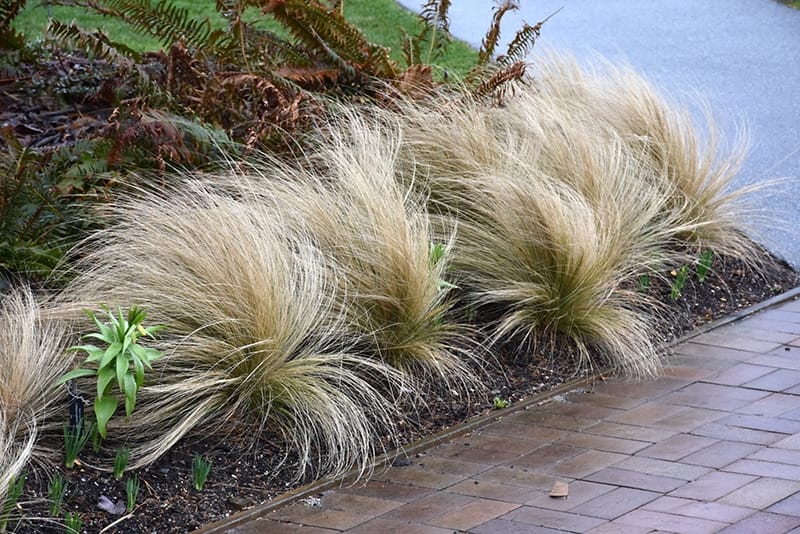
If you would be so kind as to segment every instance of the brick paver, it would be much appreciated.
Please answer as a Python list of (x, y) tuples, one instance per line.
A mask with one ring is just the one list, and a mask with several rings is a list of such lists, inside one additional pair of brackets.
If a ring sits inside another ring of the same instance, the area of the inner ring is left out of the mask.
[[(617, 533), (694, 532), (800, 533), (800, 301), (793, 300), (696, 337), (674, 348), (663, 377), (645, 381), (606, 380), (508, 413), (478, 429), (466, 432), (411, 458), (410, 464), (377, 471), (369, 482), (324, 492), (314, 507), (302, 499), (237, 526), (206, 531), (234, 534), (269, 533), (329, 534), (335, 532), (367, 533), (440, 534), (457, 532), (525, 534), (563, 532)], [(555, 481), (569, 484), (569, 498), (553, 498), (548, 495)]]

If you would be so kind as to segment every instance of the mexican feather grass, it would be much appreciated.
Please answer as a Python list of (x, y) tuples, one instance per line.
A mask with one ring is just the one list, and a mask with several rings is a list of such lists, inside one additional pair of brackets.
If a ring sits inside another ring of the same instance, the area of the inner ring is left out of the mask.
[(148, 309), (150, 321), (166, 324), (169, 334), (158, 345), (165, 355), (146, 378), (131, 419), (114, 418), (108, 430), (111, 436), (137, 444), (131, 456), (137, 466), (151, 463), (191, 430), (223, 433), (235, 429), (251, 434), (265, 428), (280, 432), (286, 441), (288, 451), (297, 455), (299, 477), (309, 470), (315, 475), (341, 473), (354, 467), (367, 471), (376, 452), (376, 435), (391, 434), (397, 416), (393, 406), (372, 384), (399, 380), (395, 371), (382, 363), (347, 351), (338, 334), (347, 328), (335, 307), (336, 282), (308, 236), (296, 231), (274, 210), (212, 191), (215, 187), (200, 181), (188, 181), (173, 189), (128, 199), (114, 206), (112, 227), (97, 236), (81, 267), (82, 275), (73, 283), (64, 301), (95, 306), (99, 303), (126, 306), (133, 302)]
[(636, 291), (636, 277), (690, 261), (698, 249), (706, 248), (750, 262), (755, 256), (753, 243), (741, 229), (749, 189), (731, 190), (743, 151), (738, 148), (723, 154), (711, 121), (705, 136), (694, 124), (689, 112), (664, 100), (653, 87), (629, 69), (607, 66), (606, 71), (584, 72), (573, 62), (553, 57), (537, 65), (537, 74), (499, 106), (462, 98), (444, 98), (431, 106), (407, 105), (403, 111), (400, 175), (414, 168), (427, 179), (417, 181), (416, 188), (431, 199), (429, 209), (441, 220), (459, 221), (453, 266), (458, 276), (464, 278), (476, 302), (506, 309), (495, 329), (496, 339), (517, 333), (533, 339), (570, 339), (585, 365), (600, 360), (642, 376), (659, 369), (652, 337), (652, 303)]
[[(258, 191), (269, 191), (281, 208), (291, 215), (296, 225), (306, 227), (340, 276), (339, 305), (356, 339), (361, 339), (364, 352), (389, 364), (401, 372), (408, 382), (405, 389), (420, 389), (435, 385), (463, 395), (479, 388), (476, 377), (466, 361), (471, 355), (467, 329), (453, 322), (448, 313), (452, 305), (448, 291), (448, 246), (452, 244), (454, 231), (451, 226), (440, 239), (435, 235), (424, 204), (395, 178), (399, 139), (396, 129), (385, 128), (352, 111), (343, 111), (305, 164), (291, 169), (282, 166), (282, 180), (268, 184), (250, 182)], [(432, 257), (432, 249), (444, 250), (442, 257)]]
[(65, 399), (64, 389), (54, 386), (56, 379), (69, 369), (70, 359), (64, 356), (69, 332), (63, 323), (47, 319), (35, 297), (27, 287), (21, 287), (4, 296), (0, 306), (0, 502), (2, 502), (12, 479), (18, 476), (28, 462), (38, 460), (37, 456), (48, 453), (38, 448), (36, 440), (42, 428), (53, 425), (53, 415), (65, 405), (59, 401)]

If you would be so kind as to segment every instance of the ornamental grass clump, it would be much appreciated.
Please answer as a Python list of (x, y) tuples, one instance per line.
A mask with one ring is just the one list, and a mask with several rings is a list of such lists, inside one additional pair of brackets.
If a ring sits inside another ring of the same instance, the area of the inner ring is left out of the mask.
[(39, 304), (29, 288), (22, 287), (13, 290), (5, 296), (0, 304), (0, 502), (9, 490), (11, 482), (17, 477), (28, 462), (40, 460), (37, 456), (49, 452), (37, 446), (37, 437), (42, 429), (55, 424), (53, 417), (58, 409), (65, 407), (61, 402), (65, 396), (60, 394), (63, 389), (55, 385), (56, 379), (69, 369), (70, 358), (64, 356), (68, 340), (68, 330), (64, 324), (45, 317)]
[[(309, 236), (295, 229), (272, 208), (216, 192), (220, 187), (205, 182), (189, 180), (156, 193), (143, 193), (115, 204), (111, 211), (112, 225), (85, 247), (79, 275), (64, 294), (62, 312), (74, 314), (77, 306), (101, 302), (116, 306), (135, 301), (148, 310), (151, 321), (167, 325), (166, 334), (150, 345), (163, 353), (137, 395), (137, 408), (129, 418), (110, 420), (108, 434), (131, 446), (132, 469), (152, 462), (191, 430), (255, 436), (262, 428), (280, 433), (286, 441), (287, 452), (296, 456), (299, 477), (310, 468), (314, 475), (340, 473), (354, 467), (367, 471), (376, 452), (375, 435), (393, 435), (394, 407), (372, 384), (398, 380), (396, 372), (382, 362), (347, 351), (338, 335), (346, 329), (344, 318), (336, 312), (336, 284)], [(91, 383), (79, 383), (82, 390), (91, 387)]]
[(603, 73), (584, 72), (573, 63), (554, 58), (537, 63), (538, 74), (504, 97), (501, 104), (446, 94), (428, 106), (410, 102), (403, 106), (398, 176), (431, 199), (428, 206), (436, 221), (458, 222), (453, 270), (477, 303), (502, 311), (495, 328), (496, 339), (517, 333), (532, 338), (567, 338), (576, 346), (583, 362), (591, 364), (590, 355), (638, 374), (649, 374), (658, 367), (650, 325), (653, 305), (637, 287), (637, 280), (691, 262), (704, 247), (751, 262), (755, 246), (739, 225), (746, 190), (730, 191), (742, 151), (721, 154), (711, 122), (707, 138), (695, 127), (688, 112), (663, 100), (642, 78), (631, 71), (610, 67)]
[(746, 144), (739, 138), (731, 148), (725, 147), (710, 112), (703, 108), (705, 124), (699, 124), (688, 107), (672, 102), (632, 68), (602, 63), (593, 71), (581, 69), (575, 61), (554, 57), (538, 64), (533, 91), (510, 107), (514, 116), (525, 110), (530, 100), (537, 100), (552, 108), (560, 108), (574, 120), (583, 122), (596, 131), (601, 143), (609, 136), (623, 138), (644, 165), (651, 168), (654, 184), (665, 198), (664, 209), (679, 222), (674, 237), (695, 250), (710, 248), (719, 253), (751, 262), (756, 258), (754, 241), (746, 235), (754, 230), (745, 226), (759, 216), (747, 202), (747, 195), (768, 186), (769, 182), (736, 189), (735, 180), (746, 151)]
[[(388, 124), (381, 125), (351, 111), (342, 111), (339, 121), (331, 125), (322, 142), (308, 154), (307, 165), (287, 171), (280, 184), (272, 186), (278, 205), (289, 212), (299, 225), (305, 226), (339, 276), (339, 305), (355, 338), (360, 339), (363, 352), (389, 364), (403, 373), (409, 383), (404, 389), (426, 389), (432, 385), (445, 388), (459, 395), (480, 389), (477, 380), (467, 361), (470, 356), (467, 330), (448, 315), (452, 304), (449, 291), (455, 286), (449, 282), (449, 245), (453, 242), (454, 226), (435, 234), (424, 203), (397, 181), (396, 163), (399, 140), (397, 129)], [(271, 189), (268, 185), (258, 184), (260, 189)]]

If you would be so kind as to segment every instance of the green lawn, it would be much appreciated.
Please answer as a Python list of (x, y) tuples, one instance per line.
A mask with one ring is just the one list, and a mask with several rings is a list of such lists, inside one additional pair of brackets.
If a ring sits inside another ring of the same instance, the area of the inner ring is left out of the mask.
[[(82, 9), (56, 6), (42, 6), (37, 2), (29, 1), (28, 6), (15, 20), (14, 27), (31, 40), (42, 39), (49, 16), (65, 22), (76, 20), (84, 28), (90, 30), (100, 28), (113, 40), (122, 42), (139, 51), (159, 50), (163, 46), (154, 38), (134, 33), (125, 23)], [(404, 31), (412, 35), (418, 31), (417, 16), (399, 5), (393, 0), (345, 0), (345, 16), (362, 30), (372, 42), (392, 48), (394, 58), (399, 61), (401, 57), (399, 51)], [(476, 52), (463, 42), (457, 41), (450, 46), (447, 56), (440, 62), (442, 66), (459, 73), (464, 73), (474, 64)], [(174, 0), (174, 4), (188, 10), (191, 15), (200, 18), (208, 17), (213, 27), (223, 28), (225, 20), (214, 10), (214, 0)], [(266, 20), (262, 24), (270, 25), (275, 29), (274, 21)], [(256, 10), (250, 16), (254, 19), (261, 16)]]

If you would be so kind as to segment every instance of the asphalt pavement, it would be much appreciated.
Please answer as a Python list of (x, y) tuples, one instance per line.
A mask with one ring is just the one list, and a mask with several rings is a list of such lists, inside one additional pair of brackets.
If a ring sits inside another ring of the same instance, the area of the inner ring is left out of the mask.
[[(520, 10), (506, 14), (501, 40), (508, 42), (524, 21), (534, 24), (560, 9), (545, 25), (530, 60), (535, 63), (538, 51), (550, 49), (575, 56), (581, 64), (589, 65), (600, 56), (612, 61), (630, 64), (679, 102), (696, 103), (699, 99), (711, 110), (726, 139), (732, 142), (743, 129), (749, 140), (750, 150), (735, 187), (776, 179), (785, 179), (775, 194), (756, 194), (753, 200), (760, 216), (744, 222), (754, 226), (754, 237), (779, 256), (800, 269), (800, 11), (770, 0), (520, 0)], [(488, 0), (452, 0), (451, 33), (477, 47), (486, 31), (495, 3)], [(406, 7), (419, 11), (421, 0), (401, 0)]]

